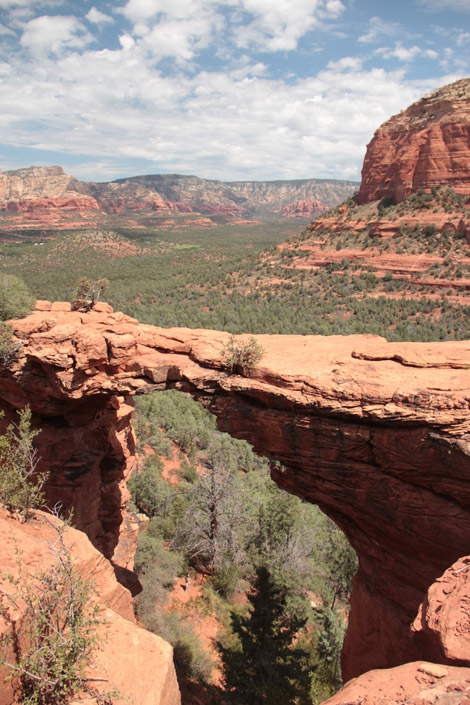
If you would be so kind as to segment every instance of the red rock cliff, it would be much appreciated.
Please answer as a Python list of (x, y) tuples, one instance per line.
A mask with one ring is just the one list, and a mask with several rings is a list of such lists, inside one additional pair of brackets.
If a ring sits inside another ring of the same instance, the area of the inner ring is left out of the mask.
[(387, 197), (393, 198), (397, 203), (415, 191), (441, 185), (452, 187), (458, 193), (470, 194), (470, 79), (466, 78), (441, 88), (426, 96), (386, 122), (378, 129), (368, 146), (362, 171), (362, 183), (356, 200), (361, 204)]
[(343, 665), (346, 679), (375, 667), (389, 667), (422, 657), (420, 642), (409, 629), (429, 586), (458, 558), (470, 552), (470, 416), (470, 342), (398, 344), (373, 336), (257, 336), (266, 353), (251, 378), (228, 374), (220, 357), (227, 333), (182, 329), (157, 329), (101, 307), (102, 311), (79, 312), (41, 311), (13, 324), (23, 344), (19, 358), (0, 373), (0, 398), (7, 411), (30, 403), (38, 424), (44, 429), (38, 439), (44, 464), (52, 470), (49, 497), (75, 506), (77, 522), (110, 558), (118, 542), (121, 511), (126, 502), (125, 479), (132, 465), (133, 437), (130, 425), (129, 395), (172, 386), (190, 392), (217, 414), (220, 428), (253, 443), (257, 452), (282, 462), (286, 471), (274, 473), (280, 486), (320, 505), (348, 535), (359, 556), (360, 566), (354, 584), (350, 625), (345, 645)]

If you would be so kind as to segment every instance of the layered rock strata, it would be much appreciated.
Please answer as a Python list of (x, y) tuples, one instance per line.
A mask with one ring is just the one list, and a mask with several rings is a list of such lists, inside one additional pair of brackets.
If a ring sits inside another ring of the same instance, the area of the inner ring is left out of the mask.
[(359, 557), (359, 571), (354, 582), (351, 617), (343, 655), (343, 669), (346, 680), (372, 668), (389, 667), (422, 658), (422, 644), (409, 628), (430, 585), (457, 559), (470, 553), (470, 368), (470, 342), (429, 343), (389, 343), (376, 336), (256, 336), (264, 351), (263, 359), (249, 378), (231, 374), (224, 365), (222, 352), (228, 333), (183, 329), (156, 329), (101, 306), (87, 313), (60, 311), (57, 304), (14, 323), (16, 336), (23, 343), (19, 356), (0, 373), (0, 400), (9, 412), (30, 403), (37, 425), (43, 429), (38, 439), (44, 467), (52, 470), (48, 493), (51, 500), (75, 506), (76, 520), (105, 555), (111, 557), (118, 543), (121, 511), (126, 501), (125, 481), (133, 462), (133, 436), (130, 425), (132, 394), (173, 387), (190, 393), (217, 414), (220, 429), (251, 442), (257, 452), (283, 464), (273, 468), (274, 477), (281, 487), (321, 506), (347, 534)]
[(428, 189), (440, 185), (449, 186), (459, 193), (470, 194), (470, 79), (466, 78), (443, 87), (424, 97), (379, 127), (367, 148), (362, 171), (362, 181), (356, 200), (361, 204), (384, 198), (393, 199), (397, 204), (405, 197), (420, 189)]
[[(309, 218), (340, 202), (353, 193), (357, 186), (356, 182), (310, 179), (297, 181), (241, 182), (228, 183), (203, 179), (193, 176), (169, 175), (152, 175), (129, 178), (107, 183), (82, 182), (65, 173), (61, 166), (51, 167), (31, 167), (12, 171), (0, 172), (0, 218), (3, 228), (70, 228), (82, 224), (112, 227), (127, 218), (131, 227), (137, 227), (136, 218), (141, 225), (161, 224), (161, 216), (191, 215), (187, 222), (192, 225), (198, 214), (224, 216), (237, 222), (247, 216), (268, 219), (287, 217)], [(209, 219), (206, 224), (213, 225)]]

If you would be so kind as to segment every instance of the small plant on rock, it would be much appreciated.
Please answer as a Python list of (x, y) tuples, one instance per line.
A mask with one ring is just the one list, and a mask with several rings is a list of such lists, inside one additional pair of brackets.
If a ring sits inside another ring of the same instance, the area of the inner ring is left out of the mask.
[(72, 303), (73, 310), (87, 309), (88, 310), (92, 309), (102, 296), (109, 285), (109, 280), (102, 278), (103, 279), (92, 280), (88, 278), (82, 278), (77, 282), (76, 289)]
[(14, 341), (13, 336), (14, 330), (12, 326), (0, 320), (0, 364), (7, 365), (14, 358), (21, 348), (21, 342)]
[(231, 372), (248, 376), (252, 372), (254, 368), (263, 357), (264, 351), (262, 347), (253, 336), (246, 340), (237, 339), (233, 334), (222, 351), (222, 357), (224, 364), (228, 366)]

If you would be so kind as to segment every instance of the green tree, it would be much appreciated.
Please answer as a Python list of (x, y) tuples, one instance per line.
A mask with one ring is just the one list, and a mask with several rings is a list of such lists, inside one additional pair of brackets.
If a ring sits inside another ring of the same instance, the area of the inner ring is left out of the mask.
[(291, 618), (285, 611), (285, 598), (282, 592), (276, 588), (267, 568), (260, 566), (252, 589), (248, 596), (251, 607), (249, 614), (244, 616), (232, 613), (232, 630), (238, 641), (236, 647), (228, 647), (218, 644), (222, 659), (225, 687), (227, 696), (231, 702), (237, 705), (286, 705), (298, 702), (298, 698), (306, 695), (308, 689), (305, 672), (301, 664), (306, 661), (307, 655), (303, 650), (293, 645), (294, 639), (304, 624), (303, 620)]
[(34, 303), (34, 299), (23, 281), (14, 275), (6, 274), (0, 274), (0, 321), (22, 317), (28, 314), (31, 310)]
[(33, 445), (34, 438), (38, 432), (31, 429), (31, 410), (27, 407), (19, 412), (19, 424), (11, 424), (4, 435), (0, 436), (0, 499), (10, 510), (19, 511), (26, 517), (29, 509), (40, 507), (43, 503), (43, 497), (42, 488), (47, 479), (47, 473), (37, 473), (38, 458), (37, 452)]

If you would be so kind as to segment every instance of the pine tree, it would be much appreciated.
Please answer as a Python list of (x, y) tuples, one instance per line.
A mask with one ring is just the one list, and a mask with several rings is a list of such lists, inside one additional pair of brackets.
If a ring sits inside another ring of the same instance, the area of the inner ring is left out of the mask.
[(268, 571), (264, 566), (257, 570), (257, 576), (248, 598), (252, 608), (247, 616), (232, 614), (232, 631), (238, 638), (239, 648), (228, 648), (218, 645), (222, 657), (226, 695), (235, 705), (288, 705), (295, 702), (297, 698), (306, 692), (305, 673), (301, 665), (305, 660), (306, 655), (304, 651), (292, 645), (294, 638), (305, 622), (288, 616), (285, 611), (285, 599), (283, 594), (276, 588)]

